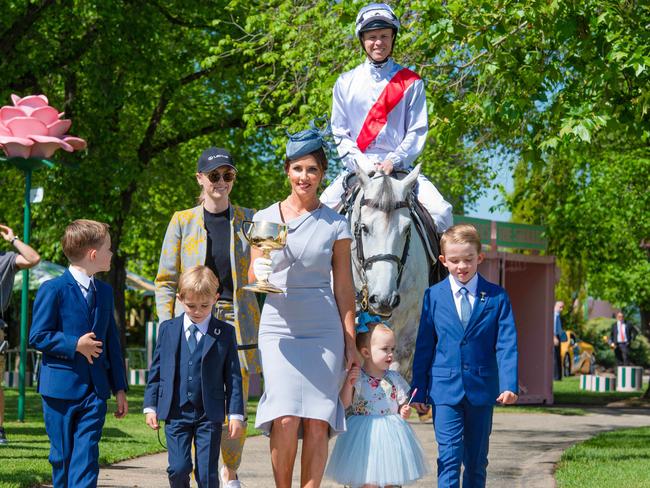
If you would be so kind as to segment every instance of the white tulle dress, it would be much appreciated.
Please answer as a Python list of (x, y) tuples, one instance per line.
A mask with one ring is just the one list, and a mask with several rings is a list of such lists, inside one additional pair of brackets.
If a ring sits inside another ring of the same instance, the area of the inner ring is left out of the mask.
[(375, 378), (362, 371), (355, 385), (352, 403), (348, 410), (347, 431), (338, 437), (326, 470), (326, 476), (342, 484), (354, 487), (370, 484), (381, 486), (400, 485), (407, 485), (421, 478), (430, 471), (420, 444), (413, 431), (406, 421), (399, 416), (399, 406), (408, 401), (409, 385), (396, 371), (387, 371), (382, 378)]

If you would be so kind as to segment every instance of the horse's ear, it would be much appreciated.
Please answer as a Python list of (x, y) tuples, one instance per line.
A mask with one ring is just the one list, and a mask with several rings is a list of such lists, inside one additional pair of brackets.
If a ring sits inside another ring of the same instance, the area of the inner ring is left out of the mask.
[(361, 167), (361, 166), (355, 163), (357, 176), (362, 188), (363, 188), (367, 187), (370, 182), (370, 179), (368, 175)]
[(421, 164), (418, 164), (402, 181), (404, 187), (408, 192), (413, 187), (416, 182), (419, 175), (420, 174)]

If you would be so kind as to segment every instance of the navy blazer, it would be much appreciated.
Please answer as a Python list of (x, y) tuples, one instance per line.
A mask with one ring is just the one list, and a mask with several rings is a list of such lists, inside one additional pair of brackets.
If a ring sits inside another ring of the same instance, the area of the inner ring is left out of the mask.
[[(98, 280), (94, 280), (96, 291), (96, 308), (93, 322), (85, 299), (76, 281), (67, 269), (63, 275), (42, 284), (37, 293), (33, 309), (33, 318), (28, 341), (36, 349), (42, 352), (42, 363), (39, 371), (38, 392), (45, 396), (67, 400), (78, 400), (87, 393), (90, 384), (101, 399), (109, 399), (111, 392), (128, 389), (118, 332), (113, 312), (113, 297), (111, 285)], [(102, 353), (89, 364), (85, 356), (75, 351), (79, 337), (91, 331), (95, 333), (97, 340), (102, 342)]]
[(419, 389), (413, 402), (453, 405), (459, 404), (465, 395), (473, 405), (493, 405), (500, 392), (508, 390), (518, 395), (517, 350), (517, 335), (509, 297), (504, 289), (487, 281), (479, 275), (476, 298), (468, 326), (464, 328), (458, 315), (448, 278), (429, 288), (425, 293), (414, 357), (412, 386)]
[[(220, 423), (224, 421), (225, 413), (245, 415), (244, 410), (242, 390), (242, 380), (238, 355), (235, 329), (227, 323), (212, 317), (206, 334), (201, 341), (203, 345), (201, 373), (201, 381), (203, 404), (206, 415), (211, 421)], [(185, 340), (183, 325), (184, 314), (161, 323), (144, 397), (144, 407), (155, 408), (158, 418), (162, 420), (168, 419), (174, 397), (175, 376), (177, 375), (177, 363), (180, 356), (180, 340)]]

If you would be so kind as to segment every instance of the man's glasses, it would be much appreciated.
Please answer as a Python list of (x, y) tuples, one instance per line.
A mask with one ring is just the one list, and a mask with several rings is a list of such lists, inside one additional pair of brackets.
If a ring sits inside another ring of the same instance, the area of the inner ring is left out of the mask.
[(217, 183), (223, 178), (224, 182), (228, 183), (233, 182), (237, 174), (233, 172), (226, 172), (222, 174), (216, 171), (212, 171), (214, 172), (207, 173), (206, 176), (211, 183)]

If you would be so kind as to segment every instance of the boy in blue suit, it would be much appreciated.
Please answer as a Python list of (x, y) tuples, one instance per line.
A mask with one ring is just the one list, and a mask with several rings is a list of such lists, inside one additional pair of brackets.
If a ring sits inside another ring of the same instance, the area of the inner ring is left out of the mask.
[(438, 464), (438, 484), (439, 488), (460, 487), (460, 466), (464, 464), (463, 488), (485, 487), (486, 482), (489, 440), (494, 402), (511, 405), (517, 401), (518, 382), (517, 371), (517, 336), (509, 298), (504, 289), (487, 281), (476, 272), (484, 258), (478, 233), (472, 225), (461, 224), (450, 228), (442, 235), (440, 260), (449, 271), (449, 277), (428, 289), (425, 293), (414, 357), (412, 387), (418, 389), (413, 404), (419, 413), (427, 413), (428, 403), (433, 402), (434, 426), (439, 449)]
[(66, 229), (60, 244), (71, 265), (62, 276), (46, 282), (39, 289), (34, 303), (33, 318), (29, 339), (33, 347), (42, 352), (42, 362), (39, 374), (38, 390), (42, 397), (45, 426), (51, 444), (49, 458), (53, 471), (53, 484), (55, 488), (97, 487), (99, 445), (107, 409), (107, 400), (113, 391), (117, 402), (116, 418), (123, 418), (128, 412), (126, 395), (127, 385), (118, 332), (113, 313), (113, 295), (111, 286), (93, 277), (95, 273), (109, 271), (112, 256), (110, 237), (107, 224), (89, 220), (75, 220)]
[(229, 416), (228, 428), (230, 438), (238, 438), (244, 432), (244, 411), (241, 374), (234, 326), (212, 317), (212, 310), (218, 298), (219, 281), (207, 266), (198, 265), (187, 269), (179, 278), (177, 300), (183, 307), (186, 313), (162, 323), (150, 371), (144, 399), (146, 422), (152, 429), (159, 429), (158, 419), (164, 420), (168, 452), (168, 477), (171, 488), (189, 488), (192, 469), (191, 445), (194, 441), (196, 452), (195, 476), (199, 487), (219, 487), (218, 466), (222, 425), (227, 412)]

